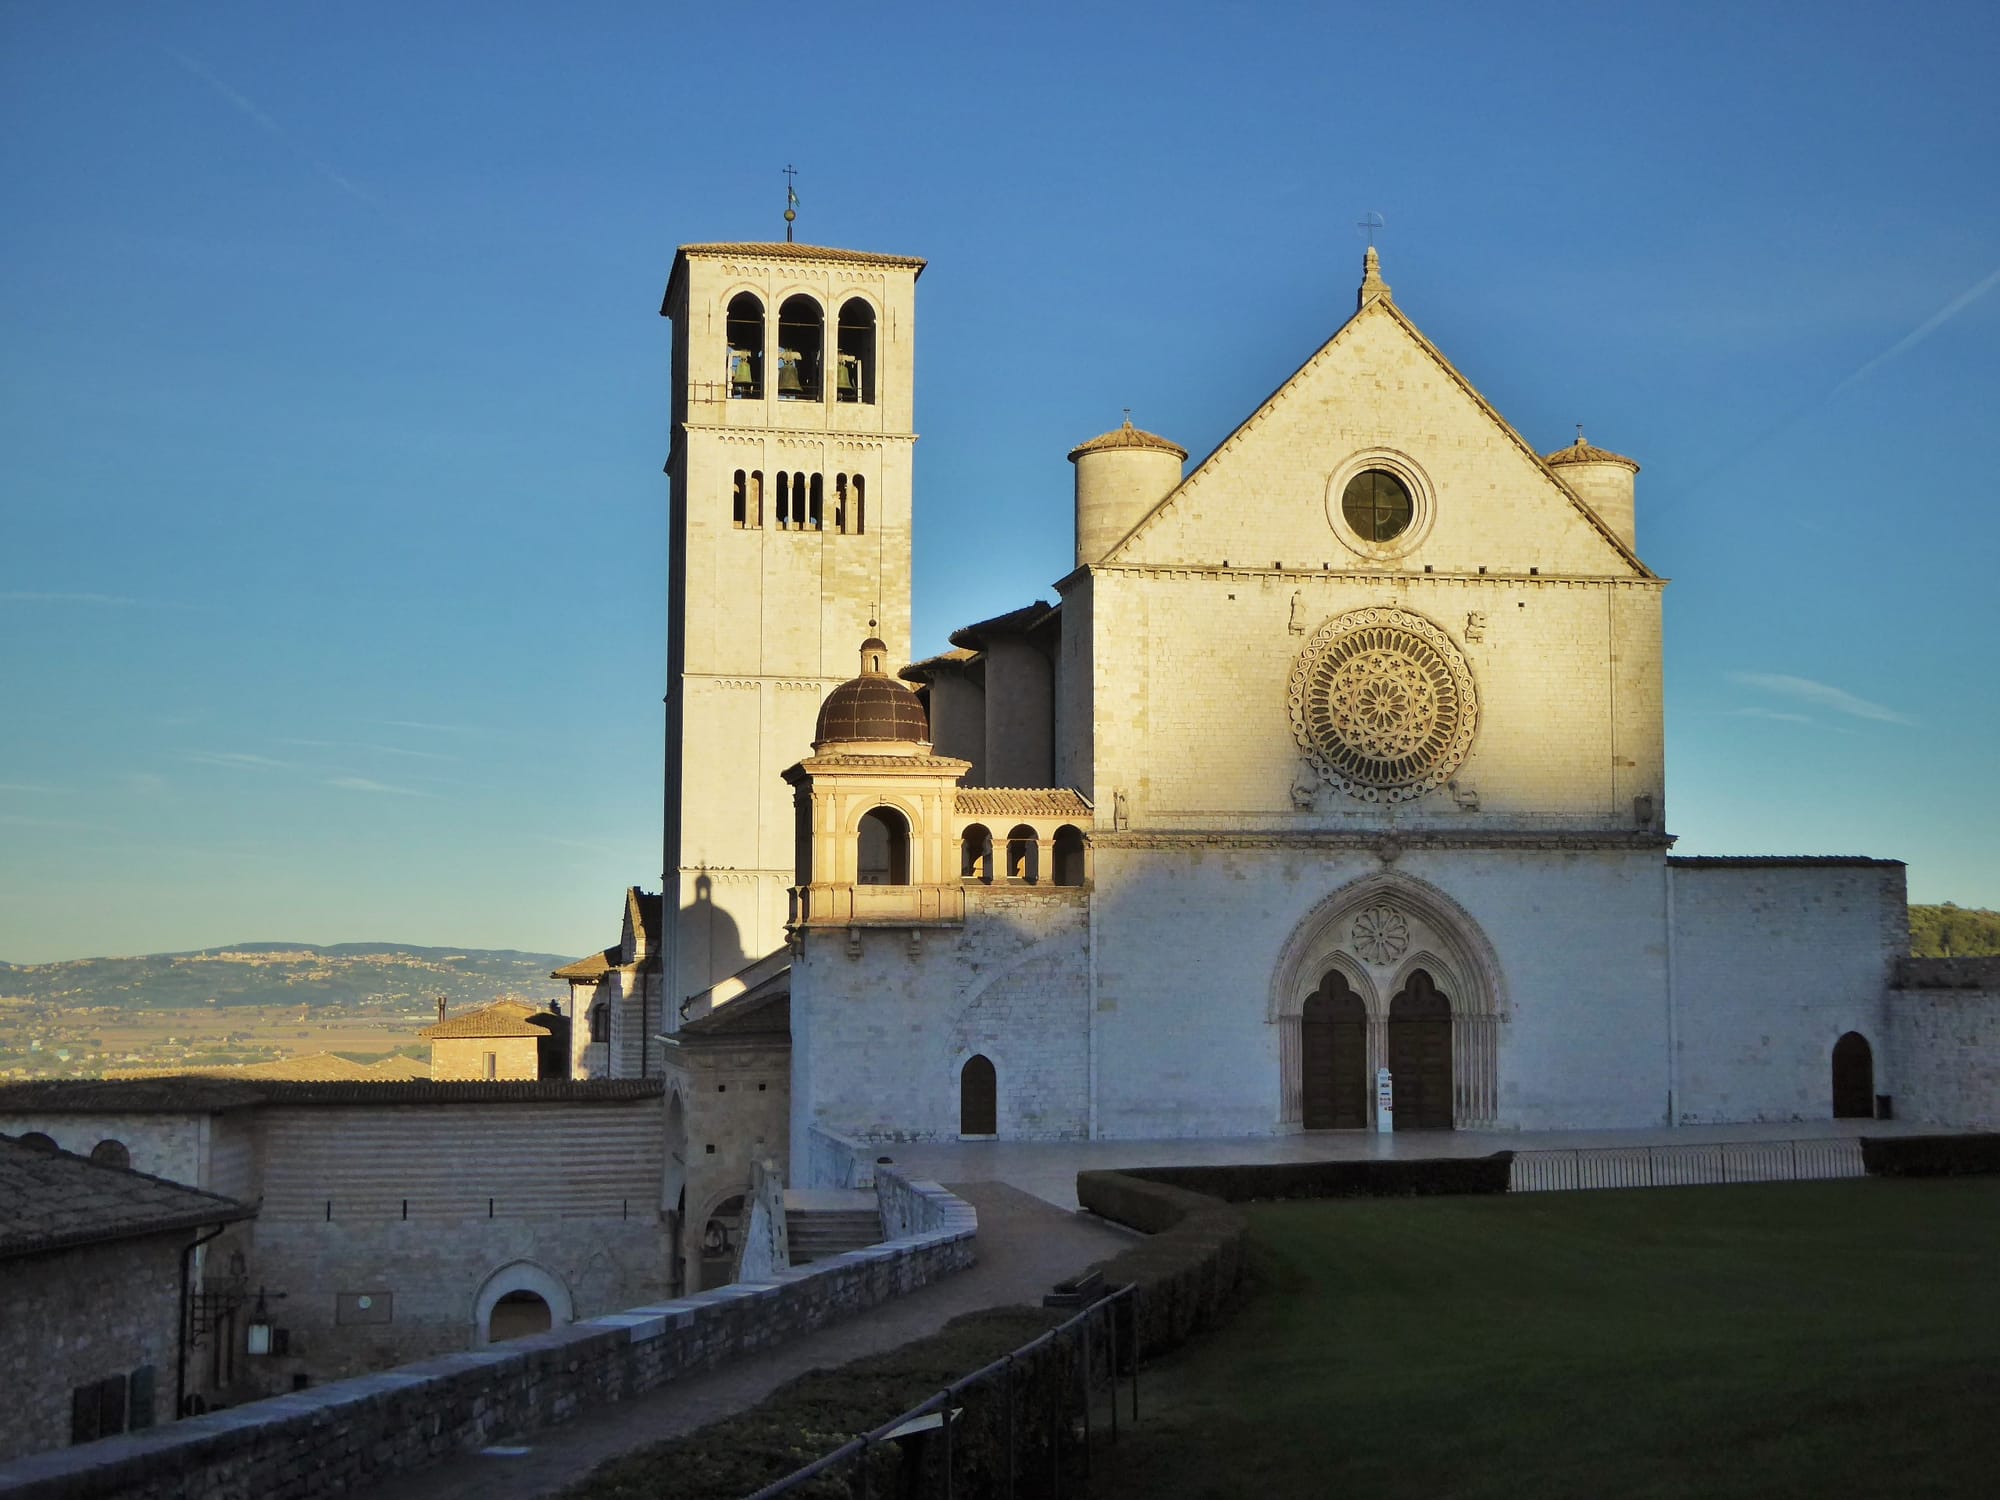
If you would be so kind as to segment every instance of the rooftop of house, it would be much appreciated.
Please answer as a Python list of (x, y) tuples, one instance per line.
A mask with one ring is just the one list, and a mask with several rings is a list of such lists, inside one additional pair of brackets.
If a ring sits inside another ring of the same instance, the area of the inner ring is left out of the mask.
[(475, 1009), (446, 1017), (418, 1032), (420, 1038), (428, 1040), (463, 1038), (540, 1038), (550, 1034), (550, 1021), (562, 1021), (560, 1014), (530, 1002), (503, 999)]
[(12, 1137), (0, 1136), (0, 1259), (221, 1224), (254, 1217), (256, 1210), (239, 1202), (127, 1169), (102, 1164), (67, 1152), (28, 1145)]
[(130, 1079), (42, 1079), (0, 1084), (0, 1117), (42, 1114), (200, 1114), (263, 1106), (439, 1105), (483, 1103), (617, 1103), (657, 1096), (661, 1091), (660, 1079), (569, 1080), (433, 1081), (427, 1079), (368, 1081), (318, 1081), (226, 1079), (192, 1075)]

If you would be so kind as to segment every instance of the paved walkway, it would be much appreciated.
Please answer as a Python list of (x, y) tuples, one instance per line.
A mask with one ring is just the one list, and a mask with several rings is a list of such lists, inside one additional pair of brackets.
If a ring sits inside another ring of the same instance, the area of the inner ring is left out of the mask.
[(988, 1307), (1038, 1302), (1050, 1285), (1129, 1246), (1139, 1237), (1054, 1206), (998, 1181), (949, 1185), (979, 1212), (975, 1266), (813, 1334), (736, 1361), (706, 1375), (671, 1382), (636, 1399), (595, 1409), (568, 1424), (537, 1430), (505, 1444), (524, 1451), (507, 1455), (469, 1454), (352, 1493), (380, 1500), (534, 1500), (559, 1493), (605, 1460), (745, 1410), (779, 1385), (809, 1370), (833, 1366), (922, 1337), (963, 1313)]
[(1714, 1144), (1720, 1142), (1801, 1140), (1933, 1132), (1938, 1127), (1870, 1120), (1821, 1120), (1782, 1123), (1591, 1131), (1409, 1131), (1383, 1135), (1362, 1131), (1319, 1132), (1232, 1139), (1165, 1139), (1130, 1141), (1040, 1142), (1013, 1141), (909, 1143), (880, 1147), (901, 1169), (918, 1178), (957, 1183), (1004, 1182), (1062, 1209), (1076, 1209), (1075, 1177), (1078, 1170), (1169, 1165), (1275, 1163), (1313, 1160), (1474, 1156), (1500, 1151)]

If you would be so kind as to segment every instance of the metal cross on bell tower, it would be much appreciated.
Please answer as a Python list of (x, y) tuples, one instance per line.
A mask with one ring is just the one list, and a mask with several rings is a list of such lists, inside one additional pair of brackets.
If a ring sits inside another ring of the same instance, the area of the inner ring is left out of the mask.
[(1363, 218), (1356, 226), (1364, 231), (1369, 248), (1375, 248), (1375, 234), (1385, 227), (1385, 217), (1378, 212), (1372, 210), (1365, 213)]
[(795, 192), (795, 178), (798, 170), (789, 162), (782, 172), (787, 178), (787, 204), (783, 216), (786, 227), (786, 240), (788, 244), (793, 242), (797, 207), (799, 201)]

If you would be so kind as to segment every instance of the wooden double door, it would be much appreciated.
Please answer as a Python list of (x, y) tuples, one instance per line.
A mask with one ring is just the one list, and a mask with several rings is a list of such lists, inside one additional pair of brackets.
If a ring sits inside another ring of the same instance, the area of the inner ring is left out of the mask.
[[(1332, 970), (1304, 1004), (1301, 1020), (1301, 1121), (1306, 1129), (1360, 1129), (1369, 1126), (1368, 1018), (1365, 1005), (1342, 975)], [(1418, 968), (1391, 1003), (1386, 1031), (1385, 1062), (1393, 1077), (1396, 1129), (1452, 1129), (1452, 1027), (1450, 1002), (1426, 971)]]

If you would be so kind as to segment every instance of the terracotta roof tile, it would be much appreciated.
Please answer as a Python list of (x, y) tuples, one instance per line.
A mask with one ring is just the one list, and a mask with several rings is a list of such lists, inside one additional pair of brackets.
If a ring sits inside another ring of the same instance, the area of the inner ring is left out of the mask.
[(1030, 816), (1088, 818), (1093, 813), (1092, 805), (1073, 789), (963, 788), (955, 793), (954, 808), (960, 814), (976, 816)]
[(677, 1039), (718, 1040), (765, 1036), (790, 1035), (790, 997), (788, 988), (768, 994), (731, 1001), (717, 1007), (707, 1016), (683, 1024), (675, 1035)]
[(0, 1258), (232, 1222), (252, 1217), (256, 1210), (236, 1201), (126, 1169), (103, 1165), (73, 1154), (30, 1147), (10, 1137), (0, 1136)]
[(545, 1008), (528, 1002), (500, 1000), (474, 1010), (451, 1016), (419, 1031), (416, 1035), (425, 1039), (504, 1037), (542, 1037), (551, 1034), (547, 1024), (535, 1024), (534, 1018), (552, 1016)]
[(887, 265), (921, 270), (928, 263), (922, 258), (783, 242), (719, 242), (683, 245), (679, 250), (680, 255), (707, 255)]
[(1041, 601), (1036, 601), (1027, 606), (954, 630), (949, 638), (954, 646), (967, 649), (983, 649), (986, 637), (1024, 634), (1044, 623), (1050, 615), (1057, 613), (1059, 606), (1053, 606)]
[(620, 948), (615, 945), (551, 972), (551, 978), (579, 981), (600, 979), (619, 965)]
[(1073, 448), (1067, 456), (1072, 463), (1081, 455), (1116, 449), (1149, 449), (1173, 452), (1183, 463), (1189, 455), (1185, 448), (1159, 435), (1135, 428), (1128, 417), (1120, 428), (1103, 434)]
[(1637, 462), (1621, 455), (1590, 445), (1579, 435), (1575, 443), (1546, 456), (1544, 461), (1553, 467), (1569, 464), (1592, 463), (1610, 463), (1626, 466), (1636, 473), (1641, 467)]

